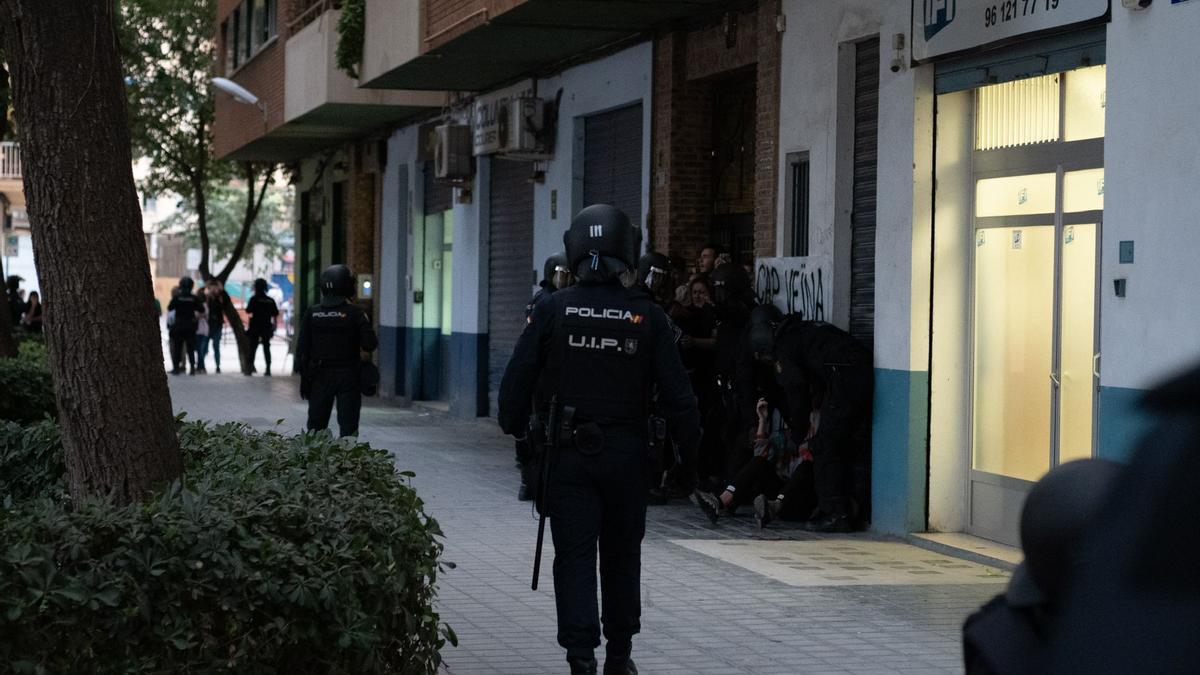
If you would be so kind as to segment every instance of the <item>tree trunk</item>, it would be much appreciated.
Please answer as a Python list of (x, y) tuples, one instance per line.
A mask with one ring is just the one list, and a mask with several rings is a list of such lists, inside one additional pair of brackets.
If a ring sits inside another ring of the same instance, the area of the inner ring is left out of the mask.
[[(0, 358), (9, 358), (17, 356), (17, 346), (13, 334), (13, 329), (6, 289), (0, 293)], [(6, 281), (7, 277), (4, 272), (2, 260), (0, 261), (0, 282)]]
[[(243, 256), (251, 227), (257, 217), (275, 169), (274, 165), (269, 165), (264, 173), (263, 182), (256, 197), (255, 178), (256, 174), (253, 163), (243, 162), (243, 168), (247, 189), (247, 202), (241, 232), (229, 259), (224, 268), (215, 277), (224, 285)], [(249, 337), (227, 293), (223, 293), (223, 312), (233, 330), (238, 350), (241, 370), (244, 374), (249, 375), (255, 373), (254, 356), (256, 346)], [(201, 223), (201, 241), (207, 242), (206, 227)]]
[(233, 304), (228, 293), (222, 290), (222, 305), (223, 313), (234, 334), (238, 353), (241, 372), (247, 375), (253, 374), (255, 370), (252, 350), (253, 346), (241, 318)]
[(38, 0), (0, 0), (0, 29), (12, 72), (14, 100), (21, 135), (25, 192), (41, 289), (45, 299), (45, 329), (56, 392), (71, 495), (111, 495), (120, 503), (134, 501), (182, 474), (182, 464), (153, 305), (153, 293), (139, 206), (132, 174), (130, 129), (115, 27), (115, 3), (110, 0), (73, 0), (67, 3)]

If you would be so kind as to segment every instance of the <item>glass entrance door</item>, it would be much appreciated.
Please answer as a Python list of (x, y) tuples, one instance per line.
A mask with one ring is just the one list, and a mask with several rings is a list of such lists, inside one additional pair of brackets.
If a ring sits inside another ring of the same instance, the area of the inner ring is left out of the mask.
[(1060, 169), (1053, 173), (1019, 175), (977, 180), (974, 285), (970, 507), (970, 531), (989, 538), (1016, 545), (1020, 509), (1029, 487), (1056, 464), (1093, 455), (1095, 391), (1098, 385), (1097, 312), (1099, 226), (1096, 217), (1102, 204), (1088, 203), (1071, 214), (1063, 210), (1074, 207), (1063, 196), (1064, 177), (1073, 175)]

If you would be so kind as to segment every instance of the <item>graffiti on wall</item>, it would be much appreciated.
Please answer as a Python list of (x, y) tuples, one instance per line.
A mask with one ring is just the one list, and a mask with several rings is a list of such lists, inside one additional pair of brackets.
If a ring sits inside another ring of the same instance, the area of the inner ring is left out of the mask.
[(786, 314), (796, 313), (806, 320), (830, 321), (832, 314), (832, 264), (828, 256), (807, 256), (801, 257), (760, 258), (756, 260), (755, 291), (760, 304), (773, 304)]

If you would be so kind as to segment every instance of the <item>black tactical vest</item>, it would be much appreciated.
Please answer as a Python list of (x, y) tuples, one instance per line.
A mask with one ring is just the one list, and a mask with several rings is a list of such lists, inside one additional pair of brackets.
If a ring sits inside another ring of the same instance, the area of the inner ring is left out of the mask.
[(308, 328), (311, 333), (310, 341), (311, 351), (309, 358), (323, 365), (349, 365), (360, 359), (360, 342), (359, 329), (361, 310), (348, 303), (331, 306), (320, 304), (312, 308), (308, 317)]
[(557, 321), (553, 335), (549, 367), (552, 387), (556, 382), (560, 405), (575, 406), (577, 420), (616, 423), (644, 423), (648, 411), (651, 377), (651, 355), (654, 347), (648, 313), (652, 304), (648, 297), (615, 284), (574, 286), (555, 293), (552, 297)]

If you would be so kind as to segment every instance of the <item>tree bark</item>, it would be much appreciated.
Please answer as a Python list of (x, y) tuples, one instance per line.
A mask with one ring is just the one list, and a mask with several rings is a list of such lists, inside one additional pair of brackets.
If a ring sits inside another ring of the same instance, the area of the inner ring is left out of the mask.
[[(3, 290), (0, 294), (0, 358), (11, 358), (17, 356), (18, 350), (13, 334), (13, 327), (8, 302), (7, 290)], [(0, 260), (0, 282), (6, 281), (7, 277), (3, 268), (3, 262)]]
[(182, 464), (153, 305), (153, 291), (132, 170), (130, 131), (115, 26), (115, 3), (111, 0), (73, 0), (67, 3), (38, 0), (0, 0), (0, 29), (12, 72), (14, 100), (21, 135), (25, 193), (40, 284), (45, 296), (45, 330), (54, 379), (71, 495), (110, 495), (121, 504), (134, 501), (182, 474)]

